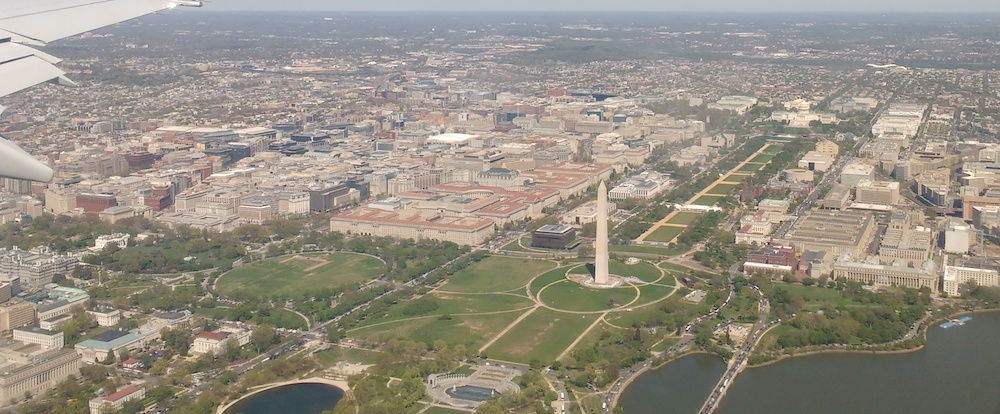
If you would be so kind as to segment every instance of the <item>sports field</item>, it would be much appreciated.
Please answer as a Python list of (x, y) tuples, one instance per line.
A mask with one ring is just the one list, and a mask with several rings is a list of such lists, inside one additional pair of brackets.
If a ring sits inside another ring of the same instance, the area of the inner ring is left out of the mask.
[(225, 296), (240, 292), (256, 297), (297, 297), (304, 293), (327, 288), (338, 288), (355, 283), (363, 283), (380, 276), (385, 272), (385, 266), (382, 261), (371, 256), (352, 253), (334, 253), (330, 254), (285, 256), (269, 259), (237, 268), (221, 276), (216, 285), (216, 289)]

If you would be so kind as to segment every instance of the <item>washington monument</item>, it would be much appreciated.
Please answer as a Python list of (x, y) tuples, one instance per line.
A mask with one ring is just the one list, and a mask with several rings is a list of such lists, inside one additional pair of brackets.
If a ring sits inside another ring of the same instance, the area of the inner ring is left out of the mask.
[(609, 277), (608, 264), (609, 260), (608, 239), (607, 195), (608, 193), (605, 182), (602, 180), (598, 188), (597, 213), (596, 225), (595, 266), (594, 285), (609, 285)]

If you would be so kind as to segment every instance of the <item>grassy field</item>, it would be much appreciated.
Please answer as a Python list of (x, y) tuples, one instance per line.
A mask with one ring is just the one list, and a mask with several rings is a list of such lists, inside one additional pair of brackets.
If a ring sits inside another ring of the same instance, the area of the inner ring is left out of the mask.
[(656, 229), (643, 240), (653, 242), (660, 242), (669, 243), (680, 234), (684, 231), (684, 228), (663, 226)]
[(453, 275), (447, 284), (440, 289), (448, 291), (476, 293), (491, 292), (503, 292), (524, 287), (534, 277), (555, 267), (554, 262), (521, 258), (513, 258), (493, 256), (484, 259)]
[(736, 182), (741, 182), (745, 180), (751, 176), (748, 174), (744, 174), (734, 173), (726, 176), (723, 181)]
[(376, 278), (385, 272), (385, 266), (381, 261), (371, 256), (349, 253), (333, 253), (316, 255), (279, 257), (248, 265), (235, 269), (221, 276), (216, 285), (217, 290), (224, 294), (232, 294), (236, 292), (244, 292), (256, 297), (288, 297), (299, 296), (303, 293), (325, 288), (335, 288), (354, 283), (361, 283)]
[(703, 195), (694, 200), (693, 204), (697, 205), (712, 206), (719, 202), (721, 200), (727, 196), (721, 195)]
[(763, 167), (763, 164), (748, 163), (738, 169), (737, 171), (742, 172), (755, 172), (759, 170)]
[(782, 145), (776, 145), (772, 144), (762, 152), (764, 153), (773, 155), (779, 153), (783, 149)]
[(625, 254), (630, 253), (639, 253), (672, 256), (684, 253), (681, 251), (675, 250), (664, 247), (637, 245), (612, 245), (608, 248), (612, 252), (617, 252)]
[(565, 276), (568, 269), (565, 267), (560, 268), (549, 271), (543, 274), (531, 282), (530, 288), (532, 293), (535, 294), (542, 288), (547, 285), (557, 281), (566, 280)]
[[(543, 303), (557, 309), (569, 311), (598, 311), (610, 309), (629, 303), (636, 297), (636, 291), (630, 286), (621, 287), (612, 289), (591, 289), (570, 281), (566, 281), (549, 286), (542, 291), (540, 297)], [(617, 305), (611, 303), (616, 301)]]
[(664, 339), (650, 348), (650, 351), (655, 352), (664, 352), (672, 346), (678, 343), (681, 340), (677, 337), (669, 337)]
[(693, 222), (702, 213), (698, 212), (682, 211), (674, 215), (667, 223), (674, 224), (683, 225), (687, 225)]
[(616, 275), (637, 277), (643, 281), (650, 282), (657, 280), (661, 275), (660, 270), (653, 265), (648, 263), (642, 262), (632, 265), (627, 264), (623, 262), (611, 261), (609, 264), (609, 272)]
[(330, 347), (332, 348), (317, 352), (314, 355), (319, 362), (324, 366), (331, 366), (341, 361), (347, 361), (352, 363), (369, 364), (374, 364), (378, 362), (379, 352), (356, 348), (346, 349), (338, 347)]
[(553, 361), (563, 351), (585, 330), (590, 326), (599, 315), (595, 314), (585, 315), (567, 314), (543, 308), (539, 308), (509, 331), (486, 350), (487, 357), (518, 362), (529, 362), (534, 359), (547, 363)]
[(449, 409), (441, 407), (432, 407), (425, 411), (424, 410), (424, 414), (468, 414), (468, 411), (464, 411)]
[(720, 183), (715, 185), (708, 190), (708, 194), (716, 194), (727, 195), (732, 193), (735, 189), (740, 186), (736, 184), (724, 184)]
[(444, 341), (450, 346), (462, 344), (469, 349), (477, 349), (496, 334), (519, 317), (524, 311), (514, 311), (503, 313), (484, 315), (450, 316), (450, 318), (434, 317), (404, 320), (386, 324), (360, 328), (349, 332), (349, 337), (380, 342), (384, 342), (396, 338), (405, 338), (430, 344), (439, 339)]
[[(671, 287), (656, 285), (645, 285), (643, 286), (639, 286), (640, 294), (640, 299), (631, 305), (631, 307), (636, 307), (655, 302), (667, 297), (673, 292), (673, 288)], [(672, 280), (666, 280), (664, 284), (671, 284)]]
[(618, 330), (618, 328), (609, 325), (605, 323), (599, 323), (594, 329), (587, 333), (574, 348), (574, 351), (591, 347), (598, 342), (602, 334), (609, 331)]
[(751, 158), (751, 162), (758, 163), (766, 163), (770, 161), (776, 155), (766, 153), (762, 153), (755, 156), (752, 160)]
[(440, 307), (430, 313), (415, 315), (409, 315), (405, 314), (409, 301), (403, 301), (391, 306), (386, 313), (371, 317), (361, 322), (360, 326), (366, 326), (379, 323), (424, 316), (450, 315), (506, 311), (533, 306), (533, 302), (526, 297), (507, 294), (467, 295), (434, 292), (436, 293), (426, 297), (434, 300)]

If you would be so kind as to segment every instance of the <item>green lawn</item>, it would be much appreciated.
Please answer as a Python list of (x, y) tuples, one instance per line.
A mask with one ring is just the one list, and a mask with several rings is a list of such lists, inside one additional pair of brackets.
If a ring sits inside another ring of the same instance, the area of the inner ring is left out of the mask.
[(566, 280), (567, 267), (555, 269), (547, 272), (532, 281), (530, 286), (532, 294), (536, 294), (542, 288), (547, 285), (557, 281)]
[(243, 292), (255, 297), (297, 297), (303, 293), (326, 288), (338, 288), (354, 283), (362, 283), (382, 275), (386, 269), (383, 262), (371, 256), (351, 253), (334, 253), (328, 254), (297, 256), (286, 256), (270, 259), (240, 267), (221, 276), (217, 283), (216, 288), (220, 293), (228, 295), (238, 292)]
[(745, 180), (751, 176), (748, 174), (743, 174), (733, 173), (725, 177), (723, 181), (736, 182), (741, 182)]
[(262, 324), (265, 323), (273, 326), (277, 328), (300, 329), (301, 330), (307, 329), (307, 322), (303, 317), (289, 310), (278, 308), (270, 310), (270, 316), (258, 316), (256, 323)]
[(782, 151), (784, 146), (780, 145), (772, 144), (770, 146), (763, 151), (763, 153), (773, 155), (778, 153)]
[(590, 348), (591, 347), (598, 342), (603, 333), (616, 330), (619, 328), (613, 327), (604, 322), (600, 323), (584, 336), (579, 343), (575, 346), (574, 351)]
[(766, 163), (770, 161), (776, 155), (765, 153), (761, 153), (756, 156), (752, 159), (749, 161), (756, 163)]
[(484, 259), (453, 275), (447, 284), (440, 289), (448, 291), (476, 293), (491, 292), (504, 292), (524, 287), (534, 277), (555, 267), (554, 263), (547, 261), (522, 258), (515, 258), (492, 256)]
[(841, 305), (849, 306), (850, 305), (857, 305), (861, 304), (844, 297), (839, 290), (815, 286), (806, 286), (795, 283), (788, 284), (776, 283), (772, 286), (776, 288), (781, 288), (786, 290), (793, 294), (801, 295), (807, 306), (820, 308), (825, 302), (834, 306)]
[(374, 364), (378, 362), (378, 358), (379, 352), (355, 348), (346, 349), (337, 346), (333, 346), (328, 349), (314, 353), (313, 356), (324, 366), (331, 366), (341, 361), (346, 361), (354, 363), (367, 364)]
[(660, 278), (663, 273), (653, 265), (645, 262), (642, 262), (632, 265), (627, 264), (623, 262), (611, 261), (609, 264), (609, 272), (616, 275), (629, 277), (628, 276), (636, 277), (646, 282), (652, 282)]
[(522, 321), (487, 349), (485, 353), (488, 357), (511, 361), (527, 363), (534, 359), (547, 363), (554, 360), (585, 330), (594, 322), (599, 315), (595, 314), (580, 315), (563, 313), (543, 308), (540, 308)]
[(379, 342), (384, 342), (398, 338), (404, 338), (423, 342), (429, 345), (440, 339), (450, 346), (461, 344), (468, 349), (477, 349), (520, 316), (524, 311), (514, 311), (504, 313), (484, 315), (451, 316), (450, 319), (439, 317), (435, 317), (406, 320), (380, 325), (361, 328), (348, 332), (349, 337)]
[(430, 298), (438, 304), (438, 309), (424, 314), (406, 314), (407, 306), (412, 302), (408, 301), (402, 301), (391, 306), (386, 313), (371, 317), (361, 322), (359, 326), (366, 326), (379, 323), (416, 317), (494, 312), (508, 311), (532, 306), (533, 302), (526, 297), (509, 294), (467, 295), (436, 292), (424, 298)]
[(468, 411), (463, 411), (450, 409), (439, 407), (432, 407), (423, 413), (425, 414), (468, 414)]
[(661, 226), (646, 237), (644, 240), (652, 242), (661, 242), (668, 243), (672, 241), (683, 232), (685, 228), (668, 226)]
[(540, 299), (543, 303), (557, 309), (571, 311), (597, 311), (606, 310), (629, 303), (636, 297), (635, 289), (630, 286), (608, 289), (594, 289), (585, 287), (570, 281), (565, 281), (550, 286), (541, 291)]
[[(531, 237), (523, 237), (519, 240), (516, 240), (515, 240), (503, 247), (503, 250), (518, 252), (530, 252), (531, 250), (521, 247), (522, 243), (524, 246), (530, 246)], [(519, 245), (519, 241), (522, 242)]]
[(655, 352), (664, 352), (672, 346), (678, 343), (680, 339), (677, 337), (669, 337), (664, 339), (650, 348), (650, 351)]
[(666, 222), (671, 224), (686, 225), (690, 224), (698, 217), (703, 213), (697, 212), (693, 212), (683, 211), (676, 214), (669, 220)]
[(684, 253), (681, 251), (675, 250), (663, 247), (639, 245), (611, 245), (609, 250), (613, 252), (628, 253), (639, 253), (672, 256)]
[[(673, 288), (671, 287), (656, 285), (645, 285), (639, 286), (640, 294), (640, 299), (631, 305), (629, 307), (635, 307), (659, 301), (667, 297), (673, 292)], [(668, 284), (672, 284), (673, 280), (670, 278), (661, 283)]]
[(721, 200), (727, 197), (722, 195), (703, 195), (694, 200), (693, 204), (697, 205), (712, 206), (719, 202)]
[(736, 184), (724, 184), (720, 183), (715, 185), (708, 190), (708, 194), (714, 194), (727, 195), (732, 193), (740, 185)]
[(737, 171), (742, 172), (755, 172), (759, 170), (763, 167), (763, 164), (747, 163), (738, 169)]

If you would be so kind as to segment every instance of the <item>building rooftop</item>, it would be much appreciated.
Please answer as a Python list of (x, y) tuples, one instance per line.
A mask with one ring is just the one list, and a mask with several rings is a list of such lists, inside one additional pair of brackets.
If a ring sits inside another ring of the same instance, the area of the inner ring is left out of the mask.
[(534, 232), (538, 233), (559, 234), (564, 234), (568, 232), (573, 230), (573, 228), (569, 226), (553, 224), (549, 224), (543, 226), (539, 228)]

